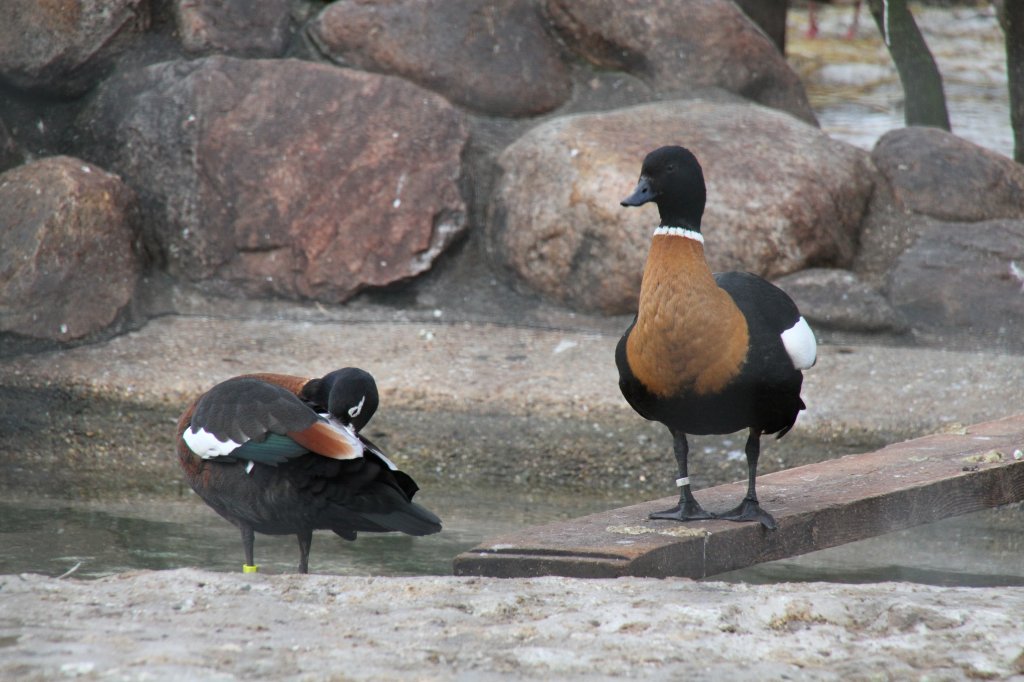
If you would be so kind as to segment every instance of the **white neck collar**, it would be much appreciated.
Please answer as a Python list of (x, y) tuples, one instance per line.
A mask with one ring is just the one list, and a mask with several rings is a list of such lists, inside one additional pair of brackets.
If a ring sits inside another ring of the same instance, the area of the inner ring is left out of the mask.
[(680, 227), (658, 226), (654, 231), (654, 236), (662, 235), (683, 237), (694, 240), (702, 244), (704, 243), (704, 237), (700, 232), (687, 228)]

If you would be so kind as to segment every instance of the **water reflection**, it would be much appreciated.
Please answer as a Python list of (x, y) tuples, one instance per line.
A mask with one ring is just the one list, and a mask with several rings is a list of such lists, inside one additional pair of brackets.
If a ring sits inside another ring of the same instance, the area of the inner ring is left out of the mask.
[[(0, 574), (28, 572), (57, 576), (74, 568), (76, 578), (94, 578), (135, 569), (165, 569), (194, 566), (221, 572), (239, 571), (243, 558), (239, 532), (191, 494), (184, 500), (156, 499), (132, 502), (74, 502), (36, 499), (0, 502)], [(315, 533), (310, 558), (310, 572), (343, 575), (450, 575), (454, 556), (490, 537), (527, 526), (559, 520), (623, 505), (630, 501), (599, 493), (583, 495), (522, 489), (482, 490), (468, 486), (459, 490), (448, 486), (448, 494), (441, 500), (422, 494), (416, 498), (443, 518), (444, 530), (437, 535), (417, 539), (399, 534), (362, 534), (356, 542), (347, 542), (326, 531)], [(296, 568), (298, 553), (295, 536), (256, 536), (256, 562), (268, 573), (293, 573)]]
[(761, 584), (784, 582), (809, 582), (820, 581), (854, 583), (898, 581), (947, 586), (985, 586), (1024, 585), (1024, 502), (937, 522), (801, 556), (751, 567), (719, 576), (712, 579)]

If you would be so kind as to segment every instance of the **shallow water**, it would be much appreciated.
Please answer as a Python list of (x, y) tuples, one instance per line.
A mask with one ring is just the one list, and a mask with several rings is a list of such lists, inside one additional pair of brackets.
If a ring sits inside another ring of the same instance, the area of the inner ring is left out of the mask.
[[(853, 15), (850, 6), (822, 6), (820, 20), (821, 31), (817, 39), (806, 38), (807, 11), (791, 11), (787, 39), (788, 60), (801, 75), (822, 128), (832, 136), (869, 151), (885, 132), (904, 127), (903, 93), (898, 74), (869, 14), (862, 15), (857, 36), (851, 40), (843, 38)], [(914, 15), (942, 76), (953, 133), (994, 151), (1013, 157), (1013, 134), (1010, 126), (1004, 39), (993, 8), (988, 2), (948, 9), (913, 6)]]
[[(238, 530), (211, 510), (192, 493), (182, 500), (149, 499), (126, 502), (75, 502), (39, 499), (0, 502), (0, 574), (29, 572), (57, 576), (73, 569), (75, 577), (94, 578), (134, 569), (165, 569), (193, 566), (218, 571), (238, 571), (244, 559)], [(442, 500), (421, 493), (416, 499), (442, 517), (445, 529), (434, 537), (414, 538), (398, 534), (363, 534), (354, 542), (344, 541), (328, 531), (315, 532), (310, 557), (311, 572), (345, 575), (451, 575), (453, 557), (489, 537), (531, 525), (545, 523), (621, 506), (631, 501), (600, 494), (582, 495), (517, 489), (482, 493), (474, 488), (453, 488), (449, 485)], [(256, 563), (267, 573), (290, 573), (295, 571), (299, 553), (295, 536), (255, 536)]]
[(734, 582), (764, 583), (821, 581), (849, 583), (896, 581), (946, 586), (987, 586), (1024, 585), (1024, 504), (1020, 503), (957, 517), (797, 557), (763, 564), (717, 576), (712, 579)]
[[(39, 499), (0, 503), (0, 574), (29, 572), (57, 576), (70, 572), (77, 578), (94, 578), (137, 569), (159, 570), (189, 566), (224, 572), (238, 571), (243, 557), (238, 531), (190, 494), (187, 499), (76, 503)], [(849, 583), (896, 581), (965, 586), (1024, 585), (1024, 505), (1018, 504), (960, 517), (782, 561), (773, 562), (710, 578), (735, 582), (764, 583), (814, 581)], [(551, 522), (642, 501), (601, 494), (572, 494), (506, 489), (499, 501), (474, 489), (451, 490), (442, 500), (423, 496), (422, 502), (442, 515), (446, 529), (436, 536), (415, 538), (399, 535), (362, 534), (356, 542), (347, 542), (323, 530), (315, 534), (309, 567), (313, 573), (343, 575), (450, 575), (454, 556), (493, 536), (531, 525)], [(257, 536), (255, 547), (257, 562), (264, 573), (294, 573), (298, 554), (294, 536)]]

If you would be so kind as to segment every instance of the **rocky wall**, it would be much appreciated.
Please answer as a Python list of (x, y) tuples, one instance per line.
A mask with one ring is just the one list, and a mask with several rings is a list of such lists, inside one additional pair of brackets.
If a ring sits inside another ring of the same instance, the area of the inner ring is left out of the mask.
[(817, 328), (940, 345), (970, 345), (1024, 351), (1024, 167), (940, 130), (893, 130), (869, 153), (829, 138), (819, 130), (800, 80), (778, 50), (778, 13), (759, 17), (776, 42), (729, 0), (646, 0), (628, 3), (570, 0), (389, 0), (384, 2), (281, 0), (257, 4), (203, 0), (125, 0), (115, 3), (14, 0), (13, 20), (0, 25), (0, 233), (0, 333), (24, 341), (62, 344), (89, 341), (146, 320), (157, 288), (180, 285), (215, 296), (343, 304), (365, 292), (394, 293), (425, 278), (498, 277), (510, 298), (524, 295), (567, 310), (598, 315), (629, 314), (635, 302), (654, 213), (621, 210), (617, 202), (631, 188), (646, 150), (676, 142), (696, 150), (708, 178), (707, 249), (714, 269), (748, 269), (783, 282)]

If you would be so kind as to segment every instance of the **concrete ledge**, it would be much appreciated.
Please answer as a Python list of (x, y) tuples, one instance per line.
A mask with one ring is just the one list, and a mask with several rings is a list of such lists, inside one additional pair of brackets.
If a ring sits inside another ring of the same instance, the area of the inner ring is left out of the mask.
[[(667, 498), (557, 523), (530, 528), (490, 540), (454, 559), (454, 574), (499, 577), (528, 577), (546, 575), (606, 578), (624, 576), (701, 578), (764, 562), (801, 554), (1024, 499), (1024, 414), (888, 446), (878, 451), (798, 467), (759, 477), (759, 496), (764, 507), (773, 513), (780, 527), (772, 533), (755, 524), (718, 521), (680, 523), (648, 520), (649, 513), (673, 506), (676, 498)], [(744, 495), (745, 483), (735, 483), (695, 492), (709, 511), (733, 507)]]

